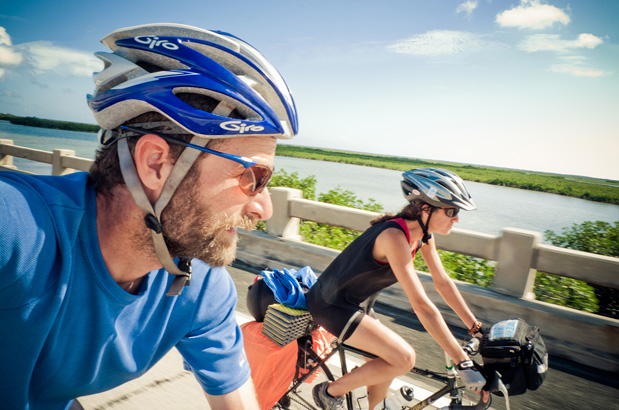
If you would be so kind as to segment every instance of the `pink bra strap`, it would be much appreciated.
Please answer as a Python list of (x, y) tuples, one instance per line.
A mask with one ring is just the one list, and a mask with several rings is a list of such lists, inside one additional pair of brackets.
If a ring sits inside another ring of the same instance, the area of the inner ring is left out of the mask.
[(403, 229), (406, 235), (408, 243), (409, 243), (410, 246), (410, 234), (407, 226), (406, 223), (403, 218), (396, 218), (398, 219), (394, 219), (391, 221), (397, 222)]

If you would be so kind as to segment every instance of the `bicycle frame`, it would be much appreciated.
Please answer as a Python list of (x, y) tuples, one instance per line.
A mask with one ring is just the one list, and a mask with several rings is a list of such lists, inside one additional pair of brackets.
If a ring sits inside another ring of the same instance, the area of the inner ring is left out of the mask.
[[(444, 384), (442, 388), (433, 393), (428, 397), (413, 405), (407, 407), (403, 407), (404, 410), (420, 410), (425, 408), (447, 394), (450, 394), (450, 408), (453, 406), (461, 406), (463, 386), (457, 386), (456, 375), (451, 359), (445, 354), (447, 373), (441, 373), (416, 367), (410, 370), (409, 373), (421, 375), (432, 380), (438, 381)], [(307, 373), (300, 377), (296, 377), (288, 391), (283, 395), (278, 404), (285, 409), (288, 405), (282, 402), (290, 399), (290, 395), (294, 394), (298, 396), (297, 391), (298, 387), (316, 371), (321, 367), (324, 371), (328, 379), (332, 381), (335, 379), (325, 363), (338, 352), (342, 373), (343, 375), (348, 373), (346, 361), (346, 351), (360, 355), (369, 358), (376, 358), (376, 356), (364, 351), (342, 343), (334, 342), (332, 350), (324, 357), (320, 358), (317, 353), (312, 350), (308, 351), (304, 348), (302, 353), (310, 355), (314, 362), (313, 365)], [(490, 406), (491, 400), (486, 403), (482, 403), (480, 397), (480, 402), (475, 405), (460, 407), (466, 409), (486, 409)], [(354, 410), (352, 393), (346, 394), (346, 405), (348, 410)]]
[[(445, 353), (446, 366), (447, 372), (444, 374), (426, 369), (422, 369), (414, 366), (409, 372), (410, 373), (423, 376), (427, 379), (438, 381), (445, 384), (442, 388), (436, 391), (426, 398), (415, 404), (404, 408), (407, 410), (420, 410), (426, 408), (437, 400), (449, 393), (450, 393), (450, 401), (452, 405), (460, 405), (462, 401), (462, 394), (463, 386), (457, 386), (456, 380), (456, 373), (454, 369), (453, 364), (449, 356)], [(344, 355), (345, 350), (347, 350), (365, 357), (372, 358), (376, 358), (376, 356), (364, 351), (348, 345), (340, 345), (340, 358), (342, 365), (342, 374), (348, 373), (345, 369), (346, 363)], [(352, 396), (349, 392), (347, 396), (347, 404), (349, 410), (353, 410), (352, 401)]]

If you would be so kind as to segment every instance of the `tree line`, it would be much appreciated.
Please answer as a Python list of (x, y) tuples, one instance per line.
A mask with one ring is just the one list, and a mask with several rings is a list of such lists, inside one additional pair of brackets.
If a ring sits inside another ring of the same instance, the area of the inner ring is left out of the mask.
[[(307, 147), (278, 144), (276, 154), (282, 156), (336, 162), (405, 171), (410, 169), (422, 167), (436, 167), (448, 169), (459, 175), (465, 180), (501, 186), (544, 192), (595, 201), (619, 205), (619, 181), (614, 180), (583, 177), (492, 167), (411, 158)], [(98, 125), (46, 119), (34, 117), (21, 117), (9, 114), (0, 114), (0, 120), (7, 120), (14, 124), (74, 131), (91, 132), (97, 133), (99, 129)]]
[(595, 201), (619, 205), (619, 181), (612, 180), (510, 169), (420, 159), (363, 153), (317, 148), (313, 148), (279, 144), (277, 148), (277, 155), (374, 167), (404, 171), (415, 168), (426, 167), (435, 167), (447, 169), (456, 173), (465, 180), (501, 186), (544, 192)]
[(56, 129), (73, 131), (88, 132), (92, 132), (96, 133), (100, 129), (98, 125), (65, 121), (61, 121), (34, 117), (22, 117), (9, 114), (0, 114), (0, 120), (5, 120), (17, 125), (32, 126), (32, 127)]

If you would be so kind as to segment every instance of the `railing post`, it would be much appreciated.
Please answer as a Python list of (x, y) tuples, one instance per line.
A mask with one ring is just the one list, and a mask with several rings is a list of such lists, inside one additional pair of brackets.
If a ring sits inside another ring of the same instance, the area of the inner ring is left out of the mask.
[[(6, 169), (17, 169), (15, 165), (13, 163), (13, 156), (9, 155), (2, 154), (2, 150), (0, 148), (0, 167), (2, 167)], [(0, 146), (3, 145), (14, 145), (14, 141), (9, 139), (0, 139)]]
[(542, 238), (542, 233), (512, 228), (504, 228), (499, 247), (499, 254), (496, 272), (492, 287), (494, 290), (524, 299), (534, 299), (533, 288), (536, 270), (531, 268), (532, 262)]
[(75, 169), (69, 168), (65, 168), (62, 164), (62, 156), (75, 156), (75, 151), (67, 149), (54, 149), (52, 159), (52, 174), (57, 176), (62, 175), (73, 173)]
[(273, 205), (273, 216), (266, 222), (267, 232), (268, 234), (288, 239), (292, 239), (296, 240), (300, 239), (299, 232), (299, 228), (300, 222), (299, 218), (291, 217), (289, 201), (294, 198), (302, 198), (302, 191), (297, 189), (278, 187), (270, 188), (271, 198)]

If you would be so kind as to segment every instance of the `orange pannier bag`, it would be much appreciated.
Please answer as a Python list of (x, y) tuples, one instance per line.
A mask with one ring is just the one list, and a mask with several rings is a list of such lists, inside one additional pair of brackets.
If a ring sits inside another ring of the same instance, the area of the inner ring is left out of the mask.
[(298, 344), (294, 341), (282, 347), (279, 346), (262, 333), (263, 322), (252, 321), (241, 325), (244, 341), (244, 346), (250, 367), (252, 380), (257, 394), (259, 405), (262, 410), (269, 410), (274, 406), (289, 388), (294, 377), (298, 353)]

